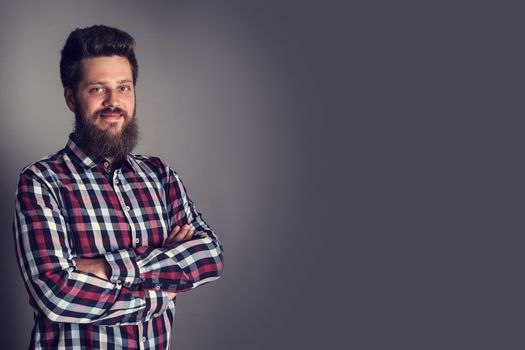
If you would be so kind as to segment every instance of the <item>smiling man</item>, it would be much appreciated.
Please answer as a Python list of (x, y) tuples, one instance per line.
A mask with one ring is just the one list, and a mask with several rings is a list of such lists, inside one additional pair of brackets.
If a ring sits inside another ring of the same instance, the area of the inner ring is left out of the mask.
[(177, 173), (160, 158), (130, 154), (138, 141), (135, 95), (138, 67), (134, 51), (134, 39), (126, 32), (106, 26), (94, 26), (72, 31), (62, 51), (60, 70), (66, 105), (75, 114), (75, 127), (64, 149), (26, 167), (21, 173), (17, 191), (14, 230), (17, 258), (35, 316), (29, 349), (168, 349), (174, 317), (176, 296), (218, 278), (222, 272), (222, 251), (220, 241), (196, 209)]
[(76, 89), (65, 87), (64, 93), (67, 105), (75, 114), (75, 132), (74, 136), (78, 144), (83, 146), (89, 154), (105, 157), (109, 160), (124, 159), (137, 143), (138, 129), (135, 117), (135, 96), (133, 75), (131, 65), (126, 57), (118, 56), (103, 56), (84, 58), (81, 67), (82, 79)]

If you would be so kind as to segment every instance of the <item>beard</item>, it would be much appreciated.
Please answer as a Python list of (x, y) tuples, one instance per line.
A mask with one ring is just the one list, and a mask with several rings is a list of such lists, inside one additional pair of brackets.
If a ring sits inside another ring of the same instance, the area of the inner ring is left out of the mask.
[[(105, 108), (95, 112), (92, 116), (87, 117), (81, 107), (77, 104), (75, 112), (75, 125), (73, 138), (80, 148), (93, 159), (101, 158), (110, 159), (114, 162), (124, 160), (137, 144), (139, 139), (138, 124), (135, 116), (136, 110), (131, 118), (127, 112), (119, 108)], [(112, 112), (121, 113), (124, 119), (120, 131), (113, 130), (118, 128), (118, 124), (109, 122), (104, 130), (95, 125), (94, 121), (101, 118), (101, 113)]]

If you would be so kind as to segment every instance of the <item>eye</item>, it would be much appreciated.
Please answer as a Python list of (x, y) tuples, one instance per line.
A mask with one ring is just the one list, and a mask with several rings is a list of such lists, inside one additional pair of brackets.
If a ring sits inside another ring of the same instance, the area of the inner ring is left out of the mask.
[(92, 87), (94, 88), (89, 89), (89, 93), (95, 93), (93, 94), (103, 93), (105, 91), (104, 87), (98, 86), (96, 87)]
[(122, 85), (124, 86), (119, 86), (118, 88), (120, 92), (127, 92), (131, 91), (131, 87), (126, 85)]

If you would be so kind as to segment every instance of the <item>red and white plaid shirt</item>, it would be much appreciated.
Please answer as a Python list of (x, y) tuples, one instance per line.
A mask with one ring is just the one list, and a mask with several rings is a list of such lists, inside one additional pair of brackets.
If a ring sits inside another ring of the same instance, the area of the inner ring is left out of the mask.
[[(15, 217), (13, 225), (18, 263), (36, 316), (29, 349), (168, 349), (175, 310), (175, 300), (169, 301), (168, 292), (182, 293), (219, 278), (223, 265), (221, 243), (196, 209), (177, 174), (159, 158), (129, 155), (120, 168), (112, 172), (107, 162), (89, 157), (70, 139), (64, 149), (25, 168), (20, 175), (16, 199)], [(74, 258), (98, 257), (104, 256), (111, 267), (111, 277), (109, 281), (77, 269)], [(163, 242), (173, 227), (188, 224), (195, 232), (192, 239), (164, 246)]]

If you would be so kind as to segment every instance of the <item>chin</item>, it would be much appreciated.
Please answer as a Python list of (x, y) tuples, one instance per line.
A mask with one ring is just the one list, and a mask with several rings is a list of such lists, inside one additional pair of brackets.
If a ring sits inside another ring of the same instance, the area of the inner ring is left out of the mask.
[(114, 130), (118, 129), (118, 130), (122, 129), (122, 128), (124, 124), (124, 120), (112, 121), (101, 120), (101, 122), (97, 124), (99, 124), (99, 128), (102, 129), (110, 130)]

